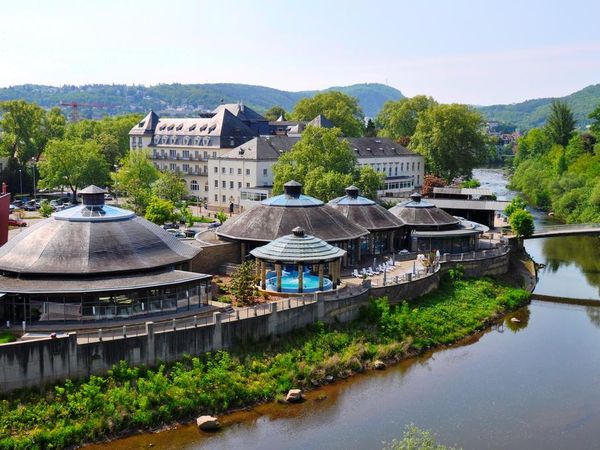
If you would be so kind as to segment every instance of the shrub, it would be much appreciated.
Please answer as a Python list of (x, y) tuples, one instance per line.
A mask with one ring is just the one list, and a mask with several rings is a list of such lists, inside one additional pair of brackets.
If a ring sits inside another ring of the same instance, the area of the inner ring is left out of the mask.
[(523, 210), (516, 210), (510, 215), (509, 220), (513, 233), (518, 237), (528, 237), (532, 235), (534, 231), (534, 220), (532, 214), (527, 211)]
[(48, 200), (43, 200), (40, 205), (39, 212), (42, 217), (46, 218), (50, 216), (52, 214), (53, 210)]

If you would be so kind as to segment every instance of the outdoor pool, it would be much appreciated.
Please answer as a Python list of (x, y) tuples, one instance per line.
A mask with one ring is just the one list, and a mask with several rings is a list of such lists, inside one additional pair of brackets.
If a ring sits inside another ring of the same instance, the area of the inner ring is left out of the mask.
[[(283, 275), (281, 281), (281, 292), (288, 293), (297, 293), (298, 291), (299, 284), (297, 275)], [(303, 292), (309, 293), (319, 291), (319, 278), (318, 276), (305, 273), (303, 279)], [(276, 277), (267, 278), (267, 290), (273, 291), (277, 291), (277, 281)], [(332, 282), (328, 278), (324, 278), (323, 283), (323, 289), (324, 291), (332, 289)]]

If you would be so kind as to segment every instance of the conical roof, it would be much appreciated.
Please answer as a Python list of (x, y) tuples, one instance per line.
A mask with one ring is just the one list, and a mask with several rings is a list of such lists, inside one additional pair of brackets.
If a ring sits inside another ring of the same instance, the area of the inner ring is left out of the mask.
[(23, 231), (0, 248), (0, 271), (22, 274), (60, 274), (70, 276), (137, 271), (180, 264), (193, 258), (200, 250), (182, 242), (158, 226), (136, 215), (132, 212), (116, 207), (103, 204), (103, 194), (98, 193), (96, 188), (91, 187), (83, 190), (83, 204), (54, 214), (49, 218)]
[(269, 242), (287, 234), (292, 229), (297, 226), (304, 228), (309, 234), (329, 242), (335, 242), (355, 239), (368, 234), (368, 230), (344, 217), (339, 211), (317, 199), (301, 194), (302, 185), (293, 180), (285, 184), (285, 194), (266, 199), (258, 206), (245, 212), (238, 216), (228, 220), (215, 231), (219, 236), (230, 239), (264, 242)]
[(349, 220), (362, 226), (370, 231), (380, 231), (393, 229), (403, 227), (403, 222), (387, 210), (372, 200), (361, 196), (358, 188), (352, 185), (346, 188), (346, 195), (332, 200), (328, 204), (344, 215)]
[(432, 204), (421, 199), (421, 195), (417, 193), (411, 194), (411, 200), (403, 202), (391, 208), (389, 212), (393, 214), (397, 217), (406, 225), (419, 229), (444, 229), (456, 227), (460, 220)]
[(270, 261), (275, 261), (293, 263), (301, 262), (308, 263), (314, 263), (334, 260), (343, 257), (347, 252), (320, 239), (306, 234), (300, 226), (293, 229), (293, 233), (281, 237), (261, 247), (253, 249), (250, 253), (257, 258)]

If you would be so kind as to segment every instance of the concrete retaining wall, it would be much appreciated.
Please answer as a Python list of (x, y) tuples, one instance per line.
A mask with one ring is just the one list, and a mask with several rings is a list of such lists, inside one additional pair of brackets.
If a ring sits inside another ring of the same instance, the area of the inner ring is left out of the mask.
[(212, 323), (198, 327), (160, 332), (154, 332), (152, 322), (147, 323), (146, 333), (139, 336), (86, 343), (78, 343), (76, 334), (57, 338), (13, 343), (0, 346), (0, 393), (20, 388), (33, 387), (64, 380), (104, 374), (115, 364), (124, 359), (133, 365), (154, 366), (161, 362), (174, 362), (186, 355), (199, 355), (216, 350), (233, 348), (241, 343), (250, 343), (276, 335), (281, 335), (317, 322), (346, 322), (357, 318), (361, 307), (374, 297), (387, 296), (392, 303), (410, 300), (430, 292), (438, 287), (442, 274), (450, 268), (461, 264), (468, 276), (499, 275), (508, 271), (509, 254), (501, 256), (485, 260), (444, 263), (439, 271), (427, 277), (408, 283), (369, 288), (349, 295), (339, 292), (340, 299), (330, 295), (293, 307), (284, 301), (273, 304), (270, 312), (263, 312), (255, 316), (251, 314), (241, 319), (231, 319), (215, 312)]

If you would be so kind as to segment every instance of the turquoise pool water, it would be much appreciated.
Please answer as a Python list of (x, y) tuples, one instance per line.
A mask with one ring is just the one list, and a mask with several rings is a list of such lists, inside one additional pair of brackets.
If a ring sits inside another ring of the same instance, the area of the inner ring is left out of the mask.
[[(281, 292), (293, 293), (298, 291), (299, 284), (297, 276), (285, 275), (282, 278), (282, 288)], [(319, 290), (319, 277), (315, 275), (305, 274), (303, 278), (303, 292), (315, 292)], [(277, 291), (277, 281), (276, 277), (267, 278), (267, 289), (273, 291)], [(332, 290), (332, 282), (328, 278), (324, 278), (323, 290)]]

